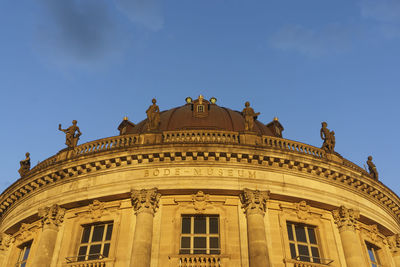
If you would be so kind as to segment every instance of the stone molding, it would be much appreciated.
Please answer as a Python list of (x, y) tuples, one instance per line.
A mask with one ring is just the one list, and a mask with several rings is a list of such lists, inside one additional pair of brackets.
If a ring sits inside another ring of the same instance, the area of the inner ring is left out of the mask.
[(48, 228), (57, 229), (63, 221), (65, 213), (65, 209), (62, 208), (56, 204), (47, 207), (39, 208), (38, 213), (39, 217), (41, 217), (41, 219), (42, 225), (44, 229)]
[(131, 198), (133, 209), (134, 207), (135, 214), (140, 214), (138, 213), (145, 212), (150, 213), (154, 215), (154, 214), (159, 206), (159, 201), (161, 197), (161, 194), (157, 192), (157, 188), (151, 188), (153, 189), (132, 190), (131, 193)]
[(339, 231), (355, 231), (357, 228), (358, 221), (357, 221), (360, 217), (359, 211), (357, 211), (353, 209), (349, 209), (344, 206), (340, 206), (339, 209), (333, 210), (332, 212), (334, 220), (337, 225), (339, 229)]
[[(331, 164), (329, 168), (324, 159), (320, 158), (320, 162), (316, 161), (309, 161), (315, 156), (305, 155), (300, 155), (294, 160), (285, 159), (288, 153), (299, 154), (293, 151), (286, 152), (278, 157), (269, 155), (267, 150), (258, 154), (218, 152), (209, 151), (205, 152), (178, 152), (148, 153), (123, 156), (119, 156), (103, 160), (98, 160), (93, 162), (79, 163), (75, 166), (69, 166), (63, 169), (45, 174), (37, 172), (21, 181), (16, 183), (7, 190), (0, 199), (0, 216), (13, 205), (25, 196), (34, 192), (38, 189), (67, 178), (105, 170), (122, 166), (151, 163), (167, 162), (194, 161), (199, 160), (213, 162), (228, 162), (264, 166), (270, 168), (279, 168), (287, 171), (300, 173), (319, 177), (328, 183), (342, 186), (352, 191), (356, 192), (373, 201), (392, 214), (400, 223), (400, 199), (392, 192), (380, 183), (368, 178), (362, 173), (350, 166), (337, 164)], [(47, 166), (50, 171), (54, 165), (62, 165), (62, 162)]]
[(254, 214), (259, 214), (263, 216), (264, 216), (267, 208), (267, 200), (269, 199), (270, 191), (250, 190), (252, 189), (245, 188), (241, 194), (240, 195), (240, 199), (242, 203), (242, 208), (244, 208), (245, 212), (247, 215)]
[(0, 251), (2, 251), (7, 250), (10, 245), (11, 241), (11, 236), (7, 234), (3, 233), (0, 233)]
[(280, 203), (279, 206), (281, 210), (287, 214), (292, 214), (296, 216), (299, 220), (305, 221), (314, 218), (319, 218), (323, 215), (322, 214), (316, 213), (311, 211), (311, 206), (307, 204), (307, 202), (303, 200), (302, 201), (295, 203)]

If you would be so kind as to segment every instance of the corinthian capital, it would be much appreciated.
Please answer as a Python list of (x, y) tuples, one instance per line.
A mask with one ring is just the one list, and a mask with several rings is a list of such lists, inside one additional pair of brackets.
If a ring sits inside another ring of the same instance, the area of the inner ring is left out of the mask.
[(62, 208), (56, 204), (53, 204), (52, 206), (41, 208), (39, 208), (38, 214), (42, 219), (42, 223), (43, 227), (47, 227), (56, 228), (63, 222), (64, 215), (66, 210)]
[(332, 211), (333, 217), (340, 231), (349, 230), (350, 230), (354, 231), (357, 224), (357, 220), (358, 220), (360, 216), (358, 211), (352, 209), (348, 209), (344, 206), (340, 206), (340, 208)]
[(11, 240), (11, 236), (7, 234), (3, 233), (0, 233), (0, 252), (1, 250), (5, 250), (9, 247)]
[(266, 211), (266, 205), (267, 201), (269, 198), (270, 191), (266, 191), (252, 190), (245, 188), (242, 194), (240, 194), (240, 199), (242, 203), (242, 208), (244, 208), (246, 214), (250, 214), (257, 213), (264, 215)]
[(141, 212), (147, 212), (153, 214), (154, 214), (157, 208), (158, 208), (160, 197), (161, 199), (161, 194), (157, 192), (157, 188), (151, 188), (153, 189), (132, 190), (131, 192), (131, 196), (132, 204), (136, 213), (137, 214)]

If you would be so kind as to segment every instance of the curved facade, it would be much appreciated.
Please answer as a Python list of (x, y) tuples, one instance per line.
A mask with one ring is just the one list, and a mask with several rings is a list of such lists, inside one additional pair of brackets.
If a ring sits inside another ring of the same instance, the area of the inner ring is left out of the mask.
[[(1, 227), (0, 266), (118, 267), (135, 266), (141, 267), (174, 266), (268, 266), (313, 267), (320, 266), (351, 267), (374, 266), (400, 266), (400, 200), (398, 196), (360, 167), (343, 158), (339, 154), (281, 137), (283, 128), (276, 119), (267, 125), (255, 120), (253, 128), (245, 131), (247, 120), (239, 113), (200, 98), (196, 100), (188, 100), (186, 105), (164, 112), (148, 113), (149, 118), (136, 125), (126, 119), (119, 125), (120, 135), (90, 142), (65, 149), (38, 164), (1, 194), (0, 201)], [(150, 127), (154, 121), (156, 129)]]

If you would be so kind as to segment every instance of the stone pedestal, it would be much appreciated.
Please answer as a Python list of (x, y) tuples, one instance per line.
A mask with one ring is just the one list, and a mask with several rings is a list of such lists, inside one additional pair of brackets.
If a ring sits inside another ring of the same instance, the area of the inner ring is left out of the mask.
[(259, 137), (255, 132), (250, 131), (247, 131), (240, 133), (239, 138), (240, 138), (240, 142), (241, 144), (250, 145), (258, 145), (262, 144), (262, 140), (260, 135)]
[(247, 221), (248, 242), (249, 252), (249, 257), (250, 267), (269, 267), (271, 266), (268, 254), (268, 250), (265, 230), (264, 217), (266, 209), (266, 203), (269, 197), (269, 191), (260, 191), (256, 190), (244, 189), (243, 193), (240, 195), (241, 201), (245, 210)]
[(359, 212), (352, 209), (348, 209), (342, 206), (338, 209), (333, 211), (333, 216), (338, 227), (342, 243), (344, 253), (346, 261), (348, 267), (357, 267), (364, 266), (365, 263), (362, 257), (363, 253), (361, 244), (357, 235), (356, 230), (357, 219), (359, 219)]
[(162, 142), (162, 133), (160, 132), (149, 132), (147, 133), (141, 134), (139, 137), (139, 143), (142, 144), (157, 144)]
[(42, 217), (42, 225), (43, 229), (38, 243), (36, 253), (31, 255), (34, 255), (32, 267), (50, 267), (57, 238), (58, 230), (59, 225), (62, 223), (65, 212), (65, 210), (61, 208), (57, 205), (53, 205), (50, 207), (46, 207), (39, 210), (39, 216)]
[(157, 191), (157, 188), (146, 190), (133, 190), (131, 196), (132, 200), (132, 204), (136, 213), (136, 221), (130, 266), (133, 267), (150, 267), (151, 257), (152, 238), (153, 228), (153, 222), (154, 214), (158, 206), (159, 200), (161, 196)]

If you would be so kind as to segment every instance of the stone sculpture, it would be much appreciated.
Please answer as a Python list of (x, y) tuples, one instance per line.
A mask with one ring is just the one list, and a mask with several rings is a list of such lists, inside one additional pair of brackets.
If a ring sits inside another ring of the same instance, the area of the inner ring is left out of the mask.
[(334, 131), (330, 131), (327, 127), (327, 123), (325, 122), (321, 122), (322, 126), (320, 132), (321, 139), (324, 140), (322, 147), (324, 150), (331, 153), (334, 152), (335, 144), (336, 143), (335, 138), (335, 133)]
[(21, 177), (21, 178), (25, 176), (30, 170), (31, 165), (30, 162), (30, 153), (28, 152), (24, 155), (26, 155), (26, 157), (25, 159), (20, 161), (20, 169), (18, 171)]
[(82, 135), (79, 128), (76, 124), (77, 124), (77, 121), (73, 119), (72, 124), (74, 124), (66, 129), (62, 129), (61, 126), (61, 124), (59, 124), (59, 130), (65, 133), (66, 135), (66, 140), (65, 144), (66, 144), (68, 148), (72, 148), (76, 147), (78, 141), (80, 136)]
[(152, 105), (150, 105), (146, 112), (148, 120), (147, 127), (148, 131), (152, 131), (157, 130), (159, 129), (160, 121), (160, 113), (159, 108), (156, 104), (156, 99), (152, 99)]
[(253, 131), (254, 123), (254, 121), (260, 113), (261, 112), (255, 113), (253, 109), (253, 108), (250, 107), (250, 103), (248, 101), (246, 102), (245, 103), (245, 108), (243, 109), (242, 114), (245, 120), (245, 131)]
[(377, 169), (375, 165), (372, 161), (372, 156), (369, 156), (367, 162), (366, 162), (368, 166), (369, 173), (373, 179), (379, 180), (378, 179), (378, 174)]

